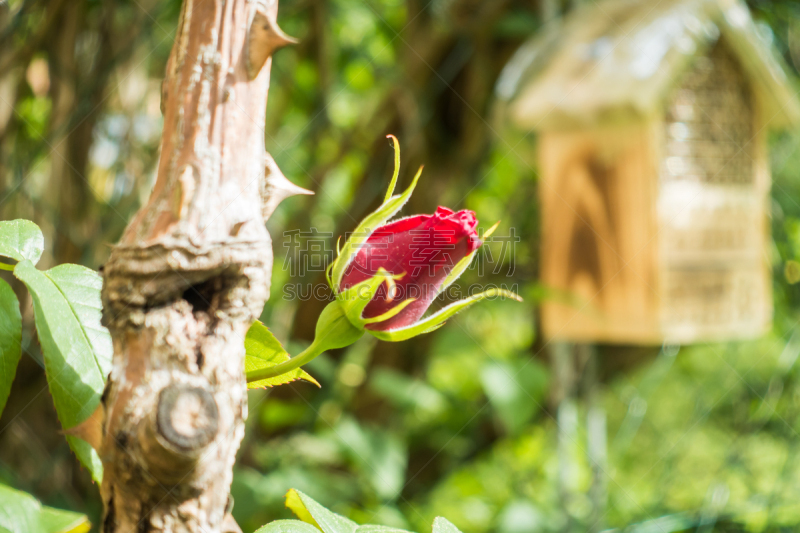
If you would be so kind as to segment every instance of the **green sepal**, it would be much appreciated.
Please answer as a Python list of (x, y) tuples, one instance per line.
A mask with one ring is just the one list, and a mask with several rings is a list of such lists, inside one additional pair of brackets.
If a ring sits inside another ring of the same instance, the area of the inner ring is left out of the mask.
[(513, 292), (502, 289), (490, 289), (483, 292), (453, 303), (443, 308), (434, 314), (411, 325), (393, 330), (385, 331), (366, 330), (372, 335), (382, 340), (394, 342), (406, 340), (415, 336), (430, 332), (442, 326), (446, 320), (461, 311), (482, 300), (499, 296), (510, 298), (519, 301), (523, 300)]
[(341, 280), (349, 264), (373, 232), (401, 209), (409, 199), (414, 190), (421, 175), (422, 167), (420, 167), (411, 184), (402, 194), (393, 196), (385, 202), (376, 210), (363, 219), (343, 246), (340, 253), (334, 262), (329, 281), (332, 290), (338, 294)]
[(385, 202), (389, 200), (393, 194), (397, 181), (399, 175), (400, 163), (400, 151), (399, 142), (394, 135), (389, 134), (386, 138), (390, 138), (393, 142), (394, 152), (394, 168), (393, 175), (390, 181), (390, 184), (387, 190), (384, 201)]
[(316, 346), (320, 353), (327, 350), (341, 348), (349, 346), (357, 341), (363, 335), (363, 330), (354, 326), (345, 314), (345, 311), (339, 299), (328, 304), (319, 316), (315, 331), (315, 338), (312, 344)]
[(389, 294), (393, 289), (395, 280), (401, 279), (405, 274), (392, 275), (380, 267), (377, 272), (370, 278), (351, 287), (338, 294), (337, 298), (346, 316), (356, 328), (363, 329), (366, 324), (383, 321), (394, 316), (414, 300), (407, 300), (400, 303), (394, 308), (380, 316), (365, 320), (362, 315), (365, 308), (374, 297), (382, 284), (387, 283)]
[(437, 295), (443, 292), (454, 282), (458, 279), (469, 266), (480, 248), (478, 248), (458, 262), (444, 280), (437, 293)]
[(410, 298), (402, 301), (393, 308), (386, 312), (382, 314), (372, 318), (366, 319), (362, 319), (365, 324), (369, 324), (383, 322), (392, 318), (400, 313), (406, 307), (415, 301), (416, 301), (416, 298)]

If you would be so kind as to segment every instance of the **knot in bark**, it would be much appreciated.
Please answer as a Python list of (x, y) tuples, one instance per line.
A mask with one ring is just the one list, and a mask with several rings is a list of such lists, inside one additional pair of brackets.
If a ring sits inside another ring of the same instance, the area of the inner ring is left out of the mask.
[(187, 456), (195, 456), (214, 439), (218, 431), (219, 413), (217, 405), (211, 393), (200, 387), (192, 387), (180, 384), (174, 384), (164, 388), (160, 393), (158, 400), (156, 425), (158, 434), (163, 445), (175, 453)]

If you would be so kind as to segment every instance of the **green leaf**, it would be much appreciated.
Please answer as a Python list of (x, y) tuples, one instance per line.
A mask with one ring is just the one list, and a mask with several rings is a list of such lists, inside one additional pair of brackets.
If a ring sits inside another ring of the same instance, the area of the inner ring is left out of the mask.
[(442, 517), (435, 517), (433, 524), (432, 533), (461, 533), (459, 529), (454, 525), (446, 519)]
[[(44, 356), (47, 379), (59, 419), (66, 430), (86, 420), (98, 406), (105, 382), (106, 367), (110, 365), (103, 354), (94, 355), (92, 339), (99, 346), (104, 345), (98, 334), (99, 323), (92, 322), (85, 291), (90, 287), (89, 274), (81, 267), (75, 268), (71, 265), (63, 265), (46, 272), (39, 272), (30, 261), (26, 260), (17, 264), (13, 274), (27, 286), (33, 298), (36, 329)], [(102, 478), (102, 465), (97, 454), (88, 443), (74, 436), (66, 436), (68, 442), (82, 464), (89, 469), (94, 480), (99, 483)]]
[(0, 527), (3, 527), (12, 533), (45, 533), (40, 519), (41, 507), (40, 503), (35, 498), (28, 494), (0, 484)]
[(21, 318), (19, 303), (13, 290), (5, 281), (0, 280), (0, 415), (8, 398), (17, 367), (21, 354)]
[(40, 229), (36, 224), (27, 220), (19, 219), (17, 220), (0, 222), (0, 255), (14, 259), (17, 261), (30, 260), (32, 264), (36, 264), (42, 255), (44, 248), (44, 239)]
[(255, 533), (319, 533), (319, 530), (314, 526), (299, 520), (278, 520), (265, 525), (258, 529)]
[(44, 272), (62, 293), (68, 302), (92, 348), (93, 353), (104, 377), (108, 376), (111, 369), (113, 354), (113, 347), (110, 332), (101, 324), (102, 312), (101, 290), (102, 286), (102, 277), (94, 270), (75, 264), (63, 264)]
[(43, 506), (40, 518), (44, 531), (48, 533), (85, 533), (89, 532), (91, 528), (91, 524), (87, 516), (80, 513)]
[(13, 489), (0, 483), (0, 532), (5, 531), (12, 533), (85, 533), (90, 530), (91, 524), (86, 516), (79, 513), (42, 506), (39, 501), (27, 493)]
[[(265, 368), (274, 366), (289, 360), (290, 356), (268, 328), (259, 321), (255, 321), (247, 333), (245, 339), (245, 370), (246, 374)], [(248, 382), (247, 389), (271, 387), (291, 382), (301, 378), (320, 387), (318, 382), (301, 368), (297, 368), (281, 375), (252, 382)]]
[(409, 531), (386, 526), (380, 525), (374, 525), (368, 524), (366, 525), (361, 525), (356, 529), (356, 533), (414, 533)]
[(298, 518), (305, 522), (315, 526), (325, 533), (354, 533), (359, 525), (347, 518), (330, 511), (308, 496), (301, 492), (294, 489), (290, 489), (286, 497), (286, 506), (295, 513)]

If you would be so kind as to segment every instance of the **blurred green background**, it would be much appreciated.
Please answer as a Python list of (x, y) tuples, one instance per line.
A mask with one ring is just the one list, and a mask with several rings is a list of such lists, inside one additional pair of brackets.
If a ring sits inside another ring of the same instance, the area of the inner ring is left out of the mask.
[[(318, 256), (380, 202), (391, 172), (392, 154), (386, 133), (398, 135), (402, 150), (401, 187), (424, 162), (423, 178), (405, 213), (432, 212), (438, 205), (475, 210), (484, 228), (502, 219), (496, 240), (488, 244), (482, 270), (470, 270), (460, 282), (464, 288), (474, 283), (516, 286), (526, 303), (495, 301), (472, 308), (435, 333), (394, 345), (364, 338), (350, 348), (326, 354), (308, 367), (323, 388), (301, 382), (249, 394), (249, 421), (233, 481), (234, 514), (245, 532), (288, 513), (282, 496), (293, 486), (353, 520), (427, 531), (434, 516), (443, 514), (466, 533), (556, 531), (796, 531), (800, 524), (800, 372), (796, 363), (800, 348), (800, 131), (783, 133), (771, 139), (775, 321), (772, 333), (757, 341), (654, 349), (598, 346), (596, 358), (577, 357), (580, 383), (558, 430), (551, 348), (537, 334), (536, 304), (548, 294), (537, 282), (538, 241), (536, 137), (509, 130), (496, 120), (494, 86), (502, 67), (521, 43), (543, 29), (543, 18), (573, 9), (578, 1), (514, 0), (281, 0), (279, 23), (302, 43), (274, 57), (266, 123), (266, 146), (288, 179), (317, 193), (285, 201), (268, 223), (275, 250), (272, 295), (261, 318), (295, 354), (310, 341), (323, 300), (285, 296), (287, 286), (304, 293), (325, 283)], [(0, 219), (30, 218), (43, 228), (47, 245), (41, 268), (69, 261), (98, 269), (154, 183), (161, 128), (160, 87), (181, 4), (176, 0), (0, 0)], [(36, 495), (46, 504), (88, 513), (96, 524), (101, 511), (97, 489), (69, 452), (47, 391), (27, 293), (19, 291), (25, 311), (24, 357), (0, 425), (0, 481)], [(800, 4), (794, 1), (749, 0), (753, 15), (784, 57), (795, 87), (800, 63)], [(607, 449), (602, 469), (592, 468), (589, 451), (603, 448), (599, 433), (586, 430), (590, 410), (605, 416)]]

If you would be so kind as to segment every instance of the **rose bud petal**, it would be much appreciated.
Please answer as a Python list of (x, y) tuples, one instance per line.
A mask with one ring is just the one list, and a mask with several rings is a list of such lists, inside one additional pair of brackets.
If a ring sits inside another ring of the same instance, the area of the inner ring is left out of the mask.
[(386, 331), (411, 325), (421, 318), (440, 291), (445, 280), (457, 264), (481, 246), (482, 242), (476, 231), (478, 222), (473, 211), (463, 210), (455, 213), (448, 208), (439, 207), (434, 215), (419, 215), (401, 219), (379, 227), (369, 236), (347, 268), (340, 282), (341, 290), (346, 290), (373, 277), (381, 269), (392, 275), (396, 275), (394, 284), (383, 284), (364, 309), (362, 316), (367, 320), (384, 314), (407, 300), (412, 299), (399, 313), (385, 320), (366, 324), (364, 328), (376, 331)]

